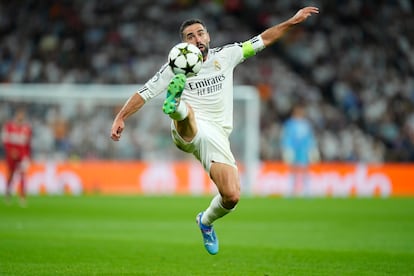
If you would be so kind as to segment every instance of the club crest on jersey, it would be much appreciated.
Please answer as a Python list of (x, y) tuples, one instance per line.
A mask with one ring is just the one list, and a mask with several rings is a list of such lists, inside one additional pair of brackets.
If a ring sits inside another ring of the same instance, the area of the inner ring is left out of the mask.
[(221, 65), (217, 60), (215, 61), (214, 62), (214, 66), (217, 71), (220, 71), (221, 69)]

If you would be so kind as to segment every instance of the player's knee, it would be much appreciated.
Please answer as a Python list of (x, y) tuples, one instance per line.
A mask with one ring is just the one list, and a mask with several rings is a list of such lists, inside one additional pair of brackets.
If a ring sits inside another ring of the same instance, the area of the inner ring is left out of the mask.
[(224, 208), (228, 209), (232, 209), (236, 206), (240, 199), (240, 193), (239, 191), (235, 191), (235, 192), (230, 193), (226, 195), (222, 195), (222, 203)]

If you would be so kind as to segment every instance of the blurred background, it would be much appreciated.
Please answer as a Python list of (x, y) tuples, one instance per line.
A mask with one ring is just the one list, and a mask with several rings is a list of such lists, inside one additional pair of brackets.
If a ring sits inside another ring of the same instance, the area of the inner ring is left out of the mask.
[[(183, 19), (194, 17), (204, 19), (212, 39), (211, 47), (248, 39), (270, 26), (287, 19), (305, 5), (314, 5), (320, 8), (320, 13), (294, 29), (275, 45), (236, 68), (235, 84), (252, 85), (258, 88), (261, 101), (260, 134), (260, 160), (280, 160), (279, 140), (281, 123), (287, 116), (293, 101), (298, 97), (306, 99), (308, 112), (316, 131), (322, 159), (326, 161), (356, 161), (373, 163), (414, 161), (414, 28), (413, 5), (410, 0), (388, 1), (287, 1), (244, 1), (240, 0), (202, 1), (169, 0), (149, 1), (104, 0), (96, 1), (48, 1), (22, 0), (18, 1), (0, 1), (0, 82), (4, 84), (136, 84), (137, 88), (154, 74), (164, 62), (170, 47), (179, 41), (178, 28)], [(116, 107), (93, 105), (68, 108), (61, 104), (44, 102), (28, 104), (31, 122), (35, 124), (34, 155), (60, 152), (59, 158), (111, 158), (111, 141), (107, 138)], [(14, 102), (2, 96), (0, 104), (0, 124), (10, 117)], [(118, 154), (117, 158), (141, 158), (138, 146), (122, 154)], [(140, 137), (132, 137), (132, 142), (139, 143)], [(87, 125), (88, 131), (82, 131)]]

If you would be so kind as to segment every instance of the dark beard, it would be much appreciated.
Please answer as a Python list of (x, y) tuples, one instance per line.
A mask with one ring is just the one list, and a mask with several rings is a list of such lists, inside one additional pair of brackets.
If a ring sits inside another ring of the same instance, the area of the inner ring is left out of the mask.
[(208, 47), (205, 47), (203, 51), (202, 52), (203, 58), (205, 59), (207, 57), (209, 49)]
[(203, 46), (203, 50), (201, 52), (203, 56), (204, 61), (205, 60), (208, 54), (209, 50), (209, 45), (201, 44), (201, 43), (197, 45), (197, 47), (199, 46)]

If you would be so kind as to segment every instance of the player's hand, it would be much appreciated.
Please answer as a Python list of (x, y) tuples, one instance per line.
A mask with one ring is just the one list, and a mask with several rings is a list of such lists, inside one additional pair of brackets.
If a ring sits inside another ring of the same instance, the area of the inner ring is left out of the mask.
[(113, 123), (111, 131), (111, 139), (115, 141), (119, 141), (121, 137), (121, 134), (125, 126), (124, 121), (119, 119), (115, 119), (115, 120)]
[(315, 7), (305, 7), (298, 11), (291, 19), (293, 24), (297, 24), (302, 22), (307, 19), (307, 18), (313, 14), (317, 14), (319, 13), (319, 9)]

